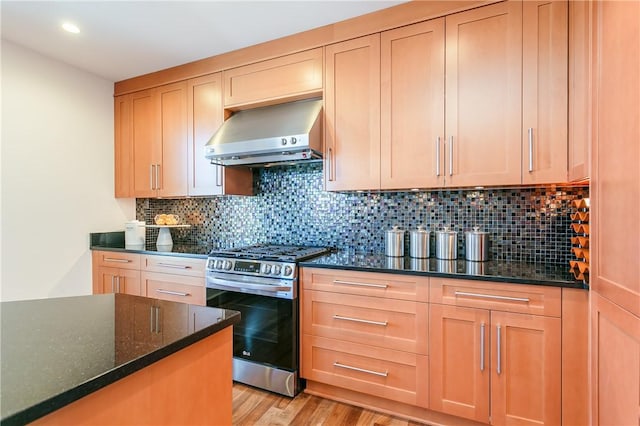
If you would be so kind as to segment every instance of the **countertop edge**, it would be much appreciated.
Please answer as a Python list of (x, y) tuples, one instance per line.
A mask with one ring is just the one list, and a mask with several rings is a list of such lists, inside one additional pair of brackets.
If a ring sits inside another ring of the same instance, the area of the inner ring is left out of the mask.
[(365, 272), (385, 273), (401, 275), (409, 275), (429, 277), (449, 278), (453, 279), (466, 280), (520, 284), (536, 285), (589, 290), (588, 286), (579, 282), (545, 280), (541, 280), (513, 277), (485, 275), (459, 274), (447, 273), (432, 271), (420, 271), (405, 269), (397, 269), (369, 267), (324, 264), (314, 263), (312, 259), (308, 261), (303, 261), (299, 263), (300, 267), (356, 271)]
[(129, 249), (117, 247), (111, 247), (96, 245), (90, 245), (90, 250), (94, 251), (106, 251), (127, 253), (131, 253), (147, 255), (169, 256), (176, 257), (185, 257), (192, 258), (207, 259), (208, 254), (185, 253), (175, 252), (164, 252), (155, 250), (135, 249)]
[(72, 389), (68, 390), (28, 408), (13, 414), (1, 420), (2, 426), (23, 425), (34, 421), (51, 413), (119, 380), (179, 351), (238, 322), (241, 318), (239, 313), (214, 324), (210, 325), (183, 338), (175, 341), (153, 352), (130, 361), (84, 383)]

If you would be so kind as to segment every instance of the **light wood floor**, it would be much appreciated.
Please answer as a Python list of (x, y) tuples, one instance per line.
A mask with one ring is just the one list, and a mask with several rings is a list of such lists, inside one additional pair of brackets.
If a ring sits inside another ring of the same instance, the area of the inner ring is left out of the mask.
[(234, 383), (233, 390), (233, 422), (234, 426), (275, 425), (281, 426), (290, 425), (310, 426), (314, 425), (333, 426), (380, 426), (384, 425), (395, 426), (418, 426), (422, 424), (375, 412), (358, 407), (340, 403), (303, 393), (299, 394), (293, 399), (257, 389), (238, 383)]

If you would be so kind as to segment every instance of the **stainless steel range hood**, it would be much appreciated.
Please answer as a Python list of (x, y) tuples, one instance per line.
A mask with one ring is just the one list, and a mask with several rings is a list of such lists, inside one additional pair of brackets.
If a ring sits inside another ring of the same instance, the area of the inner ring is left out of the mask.
[(321, 160), (322, 145), (321, 122), (322, 99), (312, 99), (240, 111), (225, 121), (218, 131), (214, 134), (205, 147), (205, 156), (214, 163), (229, 166), (257, 166), (264, 167), (270, 165), (303, 161)]

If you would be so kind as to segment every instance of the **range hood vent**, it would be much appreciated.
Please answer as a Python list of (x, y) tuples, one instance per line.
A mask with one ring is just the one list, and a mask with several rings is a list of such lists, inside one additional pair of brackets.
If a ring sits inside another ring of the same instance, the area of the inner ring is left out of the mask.
[(229, 118), (211, 138), (205, 147), (205, 156), (214, 163), (226, 166), (247, 166), (264, 167), (270, 165), (293, 163), (303, 161), (316, 161), (322, 159), (322, 144), (321, 121), (322, 99), (312, 99), (240, 111)]

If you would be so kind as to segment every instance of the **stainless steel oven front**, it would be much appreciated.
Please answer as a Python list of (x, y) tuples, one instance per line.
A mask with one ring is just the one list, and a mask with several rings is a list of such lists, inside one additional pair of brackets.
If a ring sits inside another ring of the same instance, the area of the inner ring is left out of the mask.
[(297, 272), (295, 263), (287, 262), (234, 259), (209, 257), (207, 268), (206, 284), (207, 296), (207, 306), (233, 310), (241, 312), (241, 321), (234, 326), (233, 355), (233, 380), (289, 396), (295, 396), (301, 389), (298, 368), (298, 315)]

